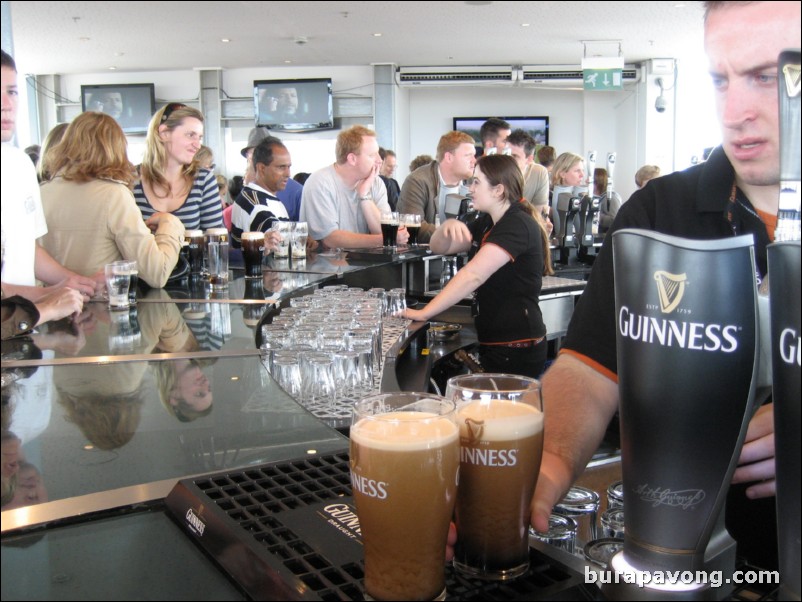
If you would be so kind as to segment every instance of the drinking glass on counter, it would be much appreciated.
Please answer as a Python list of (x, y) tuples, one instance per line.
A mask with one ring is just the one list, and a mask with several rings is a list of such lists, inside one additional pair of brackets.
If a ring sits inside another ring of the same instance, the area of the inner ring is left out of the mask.
[(262, 263), (264, 247), (264, 233), (257, 231), (253, 232), (243, 232), (241, 236), (242, 251), (243, 255), (245, 270), (245, 278), (248, 279), (262, 278)]
[(292, 229), (291, 241), (292, 245), (291, 248), (292, 257), (295, 259), (306, 259), (306, 249), (308, 237), (308, 226), (307, 222), (294, 222)]
[(128, 293), (129, 305), (137, 305), (138, 276), (138, 266), (136, 260), (126, 260), (129, 277), (129, 289)]
[(387, 212), (381, 214), (380, 220), (383, 239), (383, 245), (385, 249), (392, 250), (397, 248), (396, 244), (397, 234), (399, 226), (399, 212)]
[(105, 265), (105, 277), (108, 294), (109, 306), (111, 310), (125, 309), (129, 307), (129, 302), (130, 274), (128, 261), (120, 260)]
[(286, 258), (289, 256), (292, 233), (292, 222), (284, 221), (275, 221), (271, 228), (271, 231), (279, 232), (280, 240), (274, 252), (274, 256), (277, 258)]
[(543, 441), (543, 414), (539, 382), (535, 379), (514, 375), (486, 373), (456, 376), (448, 380), (446, 396), (457, 404), (457, 423), (460, 429), (460, 484), (457, 497), (456, 520), (459, 537), (455, 551), (454, 568), (466, 576), (495, 580), (512, 579), (525, 573), (529, 566), (528, 526), (530, 519), (530, 505), (540, 466)]
[(376, 600), (441, 600), (445, 598), (445, 569), (444, 562), (446, 542), (456, 494), (459, 463), (459, 444), (458, 429), (454, 421), (455, 403), (444, 398), (422, 393), (386, 393), (365, 398), (355, 404), (350, 433), (350, 461), (352, 489), (360, 524), (365, 557), (365, 588), (367, 595)]
[(418, 246), (418, 237), (422, 222), (422, 217), (418, 214), (404, 214), (402, 222), (405, 226), (409, 234), (408, 245), (413, 246)]
[(229, 232), (224, 228), (211, 228), (206, 231), (206, 235), (208, 255), (208, 266), (212, 288), (227, 288), (229, 279)]
[(187, 244), (187, 256), (191, 274), (199, 274), (203, 272), (205, 242), (204, 235), (202, 230), (187, 230), (185, 233), (185, 241)]

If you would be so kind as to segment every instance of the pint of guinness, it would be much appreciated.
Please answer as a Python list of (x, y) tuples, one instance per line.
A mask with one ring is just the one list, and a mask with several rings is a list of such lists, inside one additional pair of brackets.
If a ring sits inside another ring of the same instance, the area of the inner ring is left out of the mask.
[(396, 212), (382, 213), (380, 220), (383, 239), (383, 246), (387, 249), (392, 249), (396, 248), (397, 233), (399, 228), (399, 213)]
[(352, 490), (358, 514), (365, 556), (365, 588), (367, 595), (376, 600), (445, 600), (445, 547), (456, 495), (459, 448), (458, 430), (454, 420), (455, 404), (437, 396), (419, 393), (387, 393), (366, 398), (356, 403), (350, 434), (350, 462)]
[(540, 466), (543, 441), (543, 417), (540, 393), (540, 384), (537, 380), (521, 376), (485, 373), (460, 376), (449, 379), (446, 396), (457, 404), (457, 420), (460, 430), (460, 483), (457, 497), (456, 518), (458, 538), (453, 567), (466, 576), (495, 580), (512, 579), (525, 573), (529, 566), (528, 528), (530, 520), (530, 505)]
[(185, 240), (188, 246), (187, 251), (187, 256), (191, 274), (200, 274), (203, 269), (203, 262), (205, 243), (203, 232), (200, 230), (187, 230), (185, 233)]
[(264, 247), (264, 234), (261, 232), (244, 232), (241, 236), (241, 240), (245, 269), (245, 279), (262, 278), (262, 259)]
[(625, 550), (611, 561), (614, 568), (624, 571), (625, 565), (641, 571), (721, 570), (726, 577), (734, 572), (735, 544), (723, 525), (725, 499), (753, 411), (757, 365), (757, 293), (751, 236), (709, 241), (689, 240), (641, 230), (620, 230), (613, 235), (622, 465), (625, 514)]

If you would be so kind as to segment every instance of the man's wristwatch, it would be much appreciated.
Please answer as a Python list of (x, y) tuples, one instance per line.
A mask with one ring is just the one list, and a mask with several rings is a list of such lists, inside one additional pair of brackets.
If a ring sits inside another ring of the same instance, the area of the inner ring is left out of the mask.
[(373, 200), (371, 195), (363, 195), (359, 196), (359, 201), (371, 201)]

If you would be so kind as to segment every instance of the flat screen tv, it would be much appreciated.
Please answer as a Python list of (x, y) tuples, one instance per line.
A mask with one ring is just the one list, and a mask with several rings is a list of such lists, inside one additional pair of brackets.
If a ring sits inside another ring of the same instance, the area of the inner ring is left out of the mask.
[(331, 78), (319, 78), (317, 79), (296, 79), (264, 80), (254, 81), (254, 94), (256, 125), (270, 129), (291, 132), (313, 131), (333, 128), (333, 100)]
[(156, 109), (154, 84), (115, 84), (111, 85), (81, 85), (82, 111), (99, 111), (110, 115), (116, 119), (126, 134), (145, 134), (150, 120)]
[[(511, 130), (522, 129), (528, 133), (535, 139), (536, 145), (536, 150), (541, 147), (549, 144), (549, 117), (545, 116), (527, 116), (525, 117), (499, 117), (510, 124)], [(482, 125), (489, 117), (453, 117), (453, 129), (459, 131), (465, 132), (473, 137), (479, 147), (481, 147), (480, 129)]]

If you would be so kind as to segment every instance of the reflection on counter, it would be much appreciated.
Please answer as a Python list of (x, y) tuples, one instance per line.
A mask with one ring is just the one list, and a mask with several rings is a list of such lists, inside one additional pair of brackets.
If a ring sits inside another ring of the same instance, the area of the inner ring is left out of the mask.
[[(343, 440), (293, 401), (269, 378), (257, 355), (248, 357), (186, 358), (157, 361), (131, 361), (95, 364), (44, 366), (3, 391), (3, 510), (31, 503), (61, 499), (172, 478), (208, 470), (301, 455), (309, 449), (342, 448)], [(53, 379), (43, 384), (35, 377), (48, 369)]]

